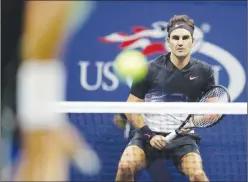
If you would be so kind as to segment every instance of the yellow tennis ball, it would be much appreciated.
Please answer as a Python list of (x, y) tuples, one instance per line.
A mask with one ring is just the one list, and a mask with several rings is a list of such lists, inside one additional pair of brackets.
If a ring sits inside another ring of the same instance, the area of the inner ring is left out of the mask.
[(114, 70), (121, 80), (131, 79), (132, 81), (136, 82), (141, 80), (147, 75), (148, 69), (148, 62), (146, 57), (140, 52), (136, 50), (123, 50), (116, 58), (114, 64)]

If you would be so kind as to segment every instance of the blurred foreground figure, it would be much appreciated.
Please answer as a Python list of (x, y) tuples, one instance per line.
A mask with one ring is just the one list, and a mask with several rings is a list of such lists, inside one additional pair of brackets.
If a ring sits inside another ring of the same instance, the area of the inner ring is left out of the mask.
[(9, 56), (4, 56), (4, 63), (11, 61), (11, 57), (16, 51), (20, 52), (20, 65), (16, 63), (17, 75), (17, 88), (16, 92), (17, 96), (16, 104), (18, 125), (20, 124), (22, 145), (21, 148), (21, 155), (19, 159), (14, 179), (19, 181), (53, 181), (68, 180), (68, 164), (71, 158), (82, 172), (90, 175), (98, 173), (100, 169), (100, 163), (96, 154), (81, 137), (73, 126), (68, 122), (65, 114), (53, 112), (48, 103), (64, 100), (66, 73), (62, 60), (62, 55), (64, 47), (69, 38), (84, 21), (83, 14), (87, 8), (87, 2), (53, 1), (22, 1), (22, 7), (13, 2), (7, 5), (11, 11), (14, 5), (20, 11), (19, 15), (23, 15), (23, 19), (18, 17), (13, 17), (10, 13), (6, 13), (5, 19), (6, 25), (9, 19), (17, 19), (13, 21), (13, 25), (18, 24), (19, 30), (14, 33), (18, 35), (13, 41), (12, 26), (5, 30), (6, 41), (12, 38), (13, 42), (10, 46)]

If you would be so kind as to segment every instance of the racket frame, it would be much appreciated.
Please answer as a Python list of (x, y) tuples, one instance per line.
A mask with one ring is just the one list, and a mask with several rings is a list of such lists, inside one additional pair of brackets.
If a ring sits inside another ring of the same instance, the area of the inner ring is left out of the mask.
[[(180, 135), (179, 133), (182, 128), (189, 122), (190, 118), (194, 116), (194, 114), (189, 114), (187, 117), (179, 127), (168, 135), (166, 136), (166, 140), (170, 141), (177, 136)], [(205, 94), (206, 94), (210, 91), (215, 88), (221, 88), (226, 91), (228, 102), (232, 101), (231, 100), (231, 98), (229, 93), (226, 87), (225, 87), (221, 85), (213, 85), (215, 86), (211, 86), (209, 90), (202, 93), (196, 101), (197, 102), (199, 102)], [(216, 123), (207, 127), (204, 128), (206, 128), (211, 127), (215, 125), (221, 121), (225, 116), (224, 114), (215, 122)], [(195, 128), (197, 128), (196, 126)]]

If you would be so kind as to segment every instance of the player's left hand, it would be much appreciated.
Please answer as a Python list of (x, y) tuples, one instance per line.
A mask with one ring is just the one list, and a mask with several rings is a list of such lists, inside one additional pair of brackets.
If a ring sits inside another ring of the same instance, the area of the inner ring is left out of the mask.
[(126, 122), (118, 113), (116, 116), (115, 114), (114, 120), (114, 124), (119, 128), (124, 130), (126, 126)]

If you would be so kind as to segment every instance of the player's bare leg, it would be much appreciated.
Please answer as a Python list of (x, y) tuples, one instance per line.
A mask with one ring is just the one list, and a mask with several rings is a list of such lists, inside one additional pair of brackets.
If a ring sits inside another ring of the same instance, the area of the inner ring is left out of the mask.
[(116, 182), (130, 181), (134, 181), (135, 173), (146, 166), (146, 161), (145, 154), (143, 150), (136, 146), (130, 146), (126, 148), (123, 153), (120, 161), (118, 167), (117, 175), (116, 176)]
[(209, 181), (203, 169), (201, 156), (199, 154), (195, 153), (191, 152), (193, 153), (189, 153), (182, 157), (181, 162), (181, 169), (184, 174), (188, 176), (190, 181), (193, 182), (207, 182)]
[[(28, 181), (63, 181), (67, 180), (68, 166), (67, 164), (70, 156), (81, 150), (82, 147), (80, 143), (79, 136), (72, 126), (68, 128), (69, 123), (66, 123), (65, 115), (56, 113), (49, 109), (48, 104), (54, 101), (61, 101), (64, 99), (65, 73), (62, 62), (57, 60), (57, 56), (65, 37), (65, 26), (68, 20), (68, 16), (71, 11), (71, 6), (76, 2), (66, 1), (29, 1), (27, 3), (23, 38), (21, 42), (22, 63), (19, 70), (18, 77), (18, 116), (22, 130), (22, 137), (23, 143), (20, 161), (15, 180)], [(65, 129), (69, 131), (65, 134)]]

